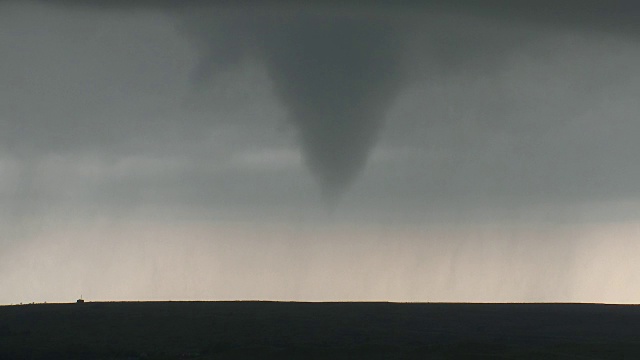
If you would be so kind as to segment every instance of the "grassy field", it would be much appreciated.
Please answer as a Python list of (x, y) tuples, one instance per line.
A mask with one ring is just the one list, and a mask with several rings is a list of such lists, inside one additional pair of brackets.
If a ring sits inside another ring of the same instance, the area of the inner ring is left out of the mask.
[(640, 306), (625, 306), (582, 304), (441, 304), (233, 302), (150, 302), (90, 303), (80, 304), (45, 304), (10, 306), (0, 306), (0, 359), (232, 359), (245, 358), (354, 359), (456, 359), (460, 358), (489, 359), (640, 359)]

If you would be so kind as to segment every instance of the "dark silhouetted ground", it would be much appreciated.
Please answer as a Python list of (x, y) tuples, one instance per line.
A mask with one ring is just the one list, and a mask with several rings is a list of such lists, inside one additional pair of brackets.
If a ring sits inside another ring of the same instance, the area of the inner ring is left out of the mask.
[(316, 359), (456, 359), (460, 358), (487, 359), (640, 359), (640, 306), (581, 304), (462, 304), (328, 303), (240, 302), (147, 302), (97, 303), (88, 302), (83, 304), (46, 304), (11, 306), (0, 306), (0, 359), (235, 359), (239, 358)]

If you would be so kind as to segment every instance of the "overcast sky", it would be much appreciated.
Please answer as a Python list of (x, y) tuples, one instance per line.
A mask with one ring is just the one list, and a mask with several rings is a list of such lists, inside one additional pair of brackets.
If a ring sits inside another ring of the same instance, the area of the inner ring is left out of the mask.
[(486, 1), (435, 1), (399, 6), (387, 1), (331, 6), (247, 2), (233, 6), (221, 1), (3, 1), (0, 7), (0, 303), (71, 301), (82, 294), (89, 300), (210, 300), (229, 299), (447, 301), (545, 301), (640, 302), (640, 268), (634, 256), (640, 249), (640, 101), (640, 6), (631, 1)]

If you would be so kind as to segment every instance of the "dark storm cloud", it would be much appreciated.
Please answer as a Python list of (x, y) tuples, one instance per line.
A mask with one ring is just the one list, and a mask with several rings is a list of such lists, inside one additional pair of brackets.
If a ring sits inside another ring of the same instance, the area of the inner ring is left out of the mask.
[[(380, 137), (387, 134), (400, 138), (393, 145), (425, 143), (429, 154), (447, 153), (446, 161), (396, 165), (393, 171), (406, 174), (413, 182), (410, 186), (389, 182), (386, 174), (381, 174), (375, 192), (394, 186), (404, 188), (377, 196), (386, 200), (398, 193), (406, 203), (420, 202), (438, 195), (446, 200), (476, 194), (491, 197), (549, 193), (555, 198), (577, 192), (581, 198), (609, 188), (628, 190), (636, 175), (602, 180), (599, 188), (594, 177), (576, 181), (589, 167), (588, 154), (609, 174), (626, 167), (625, 175), (635, 170), (626, 159), (635, 147), (626, 144), (601, 146), (605, 152), (597, 152), (588, 141), (553, 140), (554, 147), (537, 148), (536, 136), (557, 130), (566, 114), (554, 114), (526, 121), (514, 103), (538, 105), (523, 96), (457, 89), (449, 97), (456, 108), (474, 112), (474, 116), (443, 116), (440, 105), (426, 98), (416, 100), (426, 104), (403, 123), (397, 119), (381, 132), (388, 112), (404, 89), (416, 82), (435, 87), (458, 78), (478, 78), (503, 68), (512, 54), (530, 46), (534, 56), (549, 57), (559, 49), (534, 45), (554, 32), (611, 34), (615, 37), (637, 36), (637, 6), (632, 2), (567, 1), (561, 2), (489, 1), (480, 6), (474, 1), (437, 1), (398, 5), (382, 1), (364, 7), (353, 4), (327, 6), (322, 3), (247, 2), (153, 1), (67, 1), (33, 2), (38, 25), (8, 39), (27, 39), (5, 52), (4, 72), (15, 87), (4, 93), (5, 115), (0, 121), (0, 147), (17, 156), (56, 153), (98, 153), (114, 162), (126, 156), (136, 156), (140, 149), (158, 156), (176, 154), (204, 166), (213, 166), (241, 148), (256, 143), (276, 117), (287, 118), (296, 130), (305, 162), (329, 199), (343, 192), (363, 169)], [(239, 182), (230, 175), (222, 181), (201, 172), (161, 180), (154, 176), (122, 179), (97, 187), (121, 200), (146, 202), (148, 197), (138, 195), (157, 185), (157, 192), (176, 192), (175, 183), (194, 185), (185, 190), (184, 202), (205, 201), (204, 192), (211, 191), (211, 203), (220, 198), (212, 186), (222, 183), (233, 184), (235, 199), (246, 198)], [(254, 64), (262, 65), (287, 113), (278, 113), (262, 93), (247, 96), (256, 83), (239, 81), (240, 95), (217, 99), (211, 89), (229, 86), (222, 78), (230, 71), (253, 71)], [(237, 97), (237, 106), (228, 112), (192, 114), (181, 108), (184, 87), (190, 87), (218, 107), (228, 106)], [(233, 136), (233, 144), (203, 146), (212, 127), (221, 123), (237, 125), (245, 135)], [(519, 149), (532, 157), (505, 149), (503, 153), (483, 148), (506, 134), (514, 135)], [(566, 94), (566, 107), (588, 108), (593, 97), (578, 90), (573, 98)], [(180, 55), (192, 50), (183, 40), (185, 34), (199, 55), (197, 59), (186, 60)], [(590, 88), (594, 72), (588, 66), (577, 73)], [(479, 129), (473, 136), (459, 137), (452, 128)], [(12, 64), (25, 65), (23, 74), (13, 72)], [(43, 184), (31, 186), (25, 181), (23, 194), (30, 188), (45, 189)], [(48, 56), (28, 56), (38, 47)], [(254, 177), (250, 187), (258, 187), (261, 177)], [(251, 111), (246, 110), (258, 98), (262, 101)], [(23, 177), (38, 171), (26, 169)], [(285, 195), (281, 188), (273, 198)], [(209, 151), (208, 160), (198, 157)], [(5, 2), (22, 6), (29, 3)]]
[[(634, 36), (638, 34), (638, 5), (632, 1), (487, 1), (480, 3), (473, 1), (444, 1), (410, 2), (372, 1), (366, 7), (347, 2), (326, 5), (320, 2), (261, 2), (147, 1), (85, 1), (59, 0), (51, 3), (77, 7), (123, 10), (135, 8), (165, 10), (181, 19), (181, 25), (200, 48), (201, 58), (191, 77), (196, 88), (206, 88), (208, 81), (215, 85), (216, 73), (238, 64), (249, 56), (258, 57), (265, 63), (277, 94), (288, 110), (288, 117), (299, 133), (300, 142), (307, 164), (328, 196), (334, 197), (344, 191), (362, 169), (378, 136), (389, 106), (395, 99), (408, 66), (406, 56), (416, 44), (406, 38), (420, 38), (420, 34), (406, 33), (425, 31), (439, 36), (427, 36), (419, 46), (428, 52), (418, 55), (430, 59), (422, 70), (447, 73), (478, 64), (477, 57), (483, 57), (482, 63), (495, 63), (527, 36), (498, 41), (500, 35), (483, 39), (469, 32), (469, 18), (454, 18), (458, 25), (447, 25), (442, 29), (436, 29), (423, 22), (437, 22), (440, 16), (450, 14), (486, 18), (490, 21), (525, 22), (536, 26), (617, 33)], [(456, 37), (459, 28), (467, 31), (463, 37)], [(426, 122), (434, 121), (427, 116)]]

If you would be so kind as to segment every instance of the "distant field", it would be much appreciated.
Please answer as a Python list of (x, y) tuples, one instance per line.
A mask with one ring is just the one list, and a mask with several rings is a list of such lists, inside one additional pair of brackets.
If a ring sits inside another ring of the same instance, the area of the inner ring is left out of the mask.
[(425, 359), (489, 358), (524, 359), (640, 359), (640, 306), (625, 306), (582, 304), (439, 304), (234, 302), (153, 302), (89, 303), (81, 304), (51, 304), (0, 306), (0, 359), (236, 359), (240, 358), (315, 359)]

